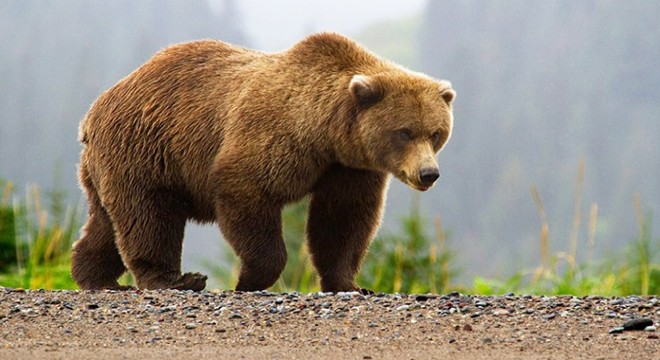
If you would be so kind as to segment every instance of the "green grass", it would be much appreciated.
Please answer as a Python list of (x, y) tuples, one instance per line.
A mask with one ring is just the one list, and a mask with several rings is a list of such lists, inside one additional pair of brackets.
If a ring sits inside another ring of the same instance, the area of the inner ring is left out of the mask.
[[(2, 195), (0, 199), (0, 236), (1, 262), (0, 285), (8, 287), (57, 289), (68, 289), (75, 288), (75, 282), (70, 278), (71, 246), (76, 237), (81, 224), (82, 214), (80, 205), (68, 206), (65, 200), (66, 196), (60, 192), (48, 192), (44, 197), (37, 186), (29, 186), (22, 197), (15, 195), (11, 182), (1, 182), (0, 187)], [(48, 206), (44, 205), (43, 197), (48, 199)]]
[(584, 173), (584, 164), (581, 164), (578, 171), (572, 227), (567, 244), (567, 250), (550, 254), (550, 226), (547, 221), (545, 209), (539, 191), (533, 186), (531, 190), (541, 224), (539, 234), (540, 263), (536, 268), (517, 272), (505, 281), (476, 277), (473, 282), (473, 292), (481, 294), (500, 294), (508, 292), (554, 295), (584, 295), (595, 294), (607, 296), (640, 295), (660, 295), (660, 240), (653, 238), (651, 232), (652, 213), (643, 214), (640, 198), (637, 194), (633, 196), (633, 207), (638, 223), (638, 235), (629, 242), (624, 252), (625, 256), (612, 256), (599, 262), (592, 258), (596, 240), (596, 230), (598, 219), (598, 206), (594, 203), (590, 208), (587, 232), (587, 260), (580, 262), (578, 255), (578, 236), (582, 220), (581, 214)]
[(424, 218), (419, 215), (418, 195), (416, 193), (410, 215), (401, 219), (401, 232), (397, 234), (385, 234), (374, 239), (372, 243), (358, 278), (358, 283), (367, 288), (380, 292), (395, 293), (399, 292), (410, 293), (435, 293), (449, 291), (452, 287), (451, 283), (457, 272), (452, 267), (453, 253), (448, 249), (447, 236), (442, 227), (440, 217), (435, 218), (434, 234), (426, 230), (430, 227)]

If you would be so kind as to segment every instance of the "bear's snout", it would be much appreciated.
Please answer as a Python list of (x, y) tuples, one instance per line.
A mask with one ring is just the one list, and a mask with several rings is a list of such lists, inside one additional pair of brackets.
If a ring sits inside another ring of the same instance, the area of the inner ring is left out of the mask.
[(419, 176), (419, 180), (420, 184), (426, 187), (429, 187), (433, 185), (435, 181), (440, 177), (438, 168), (433, 167), (431, 168), (422, 168), (420, 171)]

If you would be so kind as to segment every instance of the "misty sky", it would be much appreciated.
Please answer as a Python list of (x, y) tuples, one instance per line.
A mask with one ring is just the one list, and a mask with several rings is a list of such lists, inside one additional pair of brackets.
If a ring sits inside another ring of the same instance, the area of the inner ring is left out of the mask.
[[(321, 31), (333, 31), (342, 33), (349, 36), (375, 22), (412, 15), (421, 11), (426, 0), (387, 1), (377, 0), (318, 0), (314, 1), (304, 0), (241, 0), (236, 2), (242, 18), (241, 22), (252, 46), (258, 49), (268, 51), (278, 51), (287, 48), (309, 33)], [(217, 10), (221, 8), (223, 0), (209, 0), (212, 6)]]

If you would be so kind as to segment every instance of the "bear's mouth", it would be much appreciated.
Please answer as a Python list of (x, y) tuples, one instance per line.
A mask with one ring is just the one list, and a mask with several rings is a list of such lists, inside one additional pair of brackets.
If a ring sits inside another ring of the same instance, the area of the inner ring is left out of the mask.
[(420, 191), (424, 192), (431, 188), (434, 185), (413, 185), (412, 187), (417, 190)]
[(401, 181), (409, 187), (416, 190), (423, 192), (424, 192), (430, 189), (435, 184), (428, 185), (424, 185), (417, 182), (408, 177), (406, 173), (402, 171), (402, 172), (397, 173), (395, 176)]

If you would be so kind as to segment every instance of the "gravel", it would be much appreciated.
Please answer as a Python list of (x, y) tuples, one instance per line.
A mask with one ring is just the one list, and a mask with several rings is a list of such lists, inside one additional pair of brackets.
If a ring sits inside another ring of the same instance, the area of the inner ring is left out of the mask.
[(345, 359), (382, 358), (431, 358), (450, 357), (454, 359), (489, 358), (629, 358), (632, 353), (638, 359), (654, 358), (660, 351), (656, 326), (660, 317), (660, 301), (657, 296), (604, 297), (538, 296), (507, 294), (503, 296), (471, 296), (454, 292), (445, 295), (429, 294), (383, 294), (365, 295), (355, 292), (301, 294), (260, 292), (246, 293), (231, 291), (49, 291), (0, 288), (0, 358), (48, 358), (77, 359), (100, 358), (159, 358), (199, 356), (229, 358), (322, 358)]

